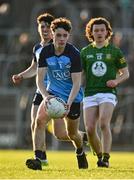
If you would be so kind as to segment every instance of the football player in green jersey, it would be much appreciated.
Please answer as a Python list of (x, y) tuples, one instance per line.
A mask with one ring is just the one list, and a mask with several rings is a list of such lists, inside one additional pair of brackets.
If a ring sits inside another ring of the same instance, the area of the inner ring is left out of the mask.
[[(110, 24), (105, 18), (99, 17), (97, 18), (93, 18), (87, 23), (86, 28), (86, 36), (91, 43), (85, 47), (81, 51), (81, 56), (83, 67), (83, 82), (85, 85), (84, 97), (83, 102), (84, 120), (86, 129), (88, 136), (89, 142), (93, 150), (96, 154), (98, 158), (97, 163), (98, 167), (109, 167), (110, 149), (111, 151), (112, 137), (110, 127), (110, 123), (114, 109), (117, 103), (116, 91), (116, 87), (129, 78), (129, 73), (126, 61), (120, 49), (109, 43), (111, 37), (113, 32)], [(101, 137), (100, 139), (97, 130), (98, 125), (100, 127), (101, 133)]]

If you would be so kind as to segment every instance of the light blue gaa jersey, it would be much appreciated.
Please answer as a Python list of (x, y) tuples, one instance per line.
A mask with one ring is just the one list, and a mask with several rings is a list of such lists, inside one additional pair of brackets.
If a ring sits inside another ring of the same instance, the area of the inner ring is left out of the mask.
[[(66, 45), (64, 52), (60, 55), (59, 56), (55, 55), (54, 49), (54, 45), (53, 44), (49, 44), (51, 45), (46, 46), (42, 49), (38, 63), (38, 67), (40, 68), (44, 67), (48, 67), (48, 71), (49, 81), (47, 85), (47, 91), (61, 98), (65, 101), (67, 102), (70, 92), (72, 88), (72, 84), (71, 73), (81, 72), (82, 70), (81, 64), (80, 55), (79, 51), (73, 45), (69, 44)], [(83, 98), (83, 91), (81, 87), (74, 101), (75, 102), (81, 102)]]
[[(42, 52), (43, 47), (41, 43), (39, 43), (35, 45), (33, 49), (33, 56), (34, 62), (36, 62), (38, 64), (39, 57), (40, 55), (41, 50)], [(48, 79), (47, 74), (44, 78), (44, 83), (46, 87), (47, 85), (47, 83)], [(36, 93), (39, 93), (40, 94), (39, 88), (38, 90), (37, 88)]]

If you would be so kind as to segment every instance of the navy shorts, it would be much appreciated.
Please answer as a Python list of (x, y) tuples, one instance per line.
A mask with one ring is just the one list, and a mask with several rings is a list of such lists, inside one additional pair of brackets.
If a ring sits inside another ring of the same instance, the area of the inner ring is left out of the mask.
[(70, 111), (67, 116), (68, 118), (74, 120), (80, 117), (80, 101), (79, 103), (73, 102), (75, 103), (72, 103), (70, 110)]
[(33, 100), (32, 104), (33, 103), (35, 105), (39, 106), (41, 103), (43, 99), (42, 95), (38, 93), (35, 93)]

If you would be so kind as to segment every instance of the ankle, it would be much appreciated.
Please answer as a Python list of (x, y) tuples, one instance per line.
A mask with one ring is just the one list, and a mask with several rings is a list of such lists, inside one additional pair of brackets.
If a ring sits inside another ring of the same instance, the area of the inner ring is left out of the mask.
[(103, 153), (103, 161), (105, 162), (109, 162), (110, 155), (108, 154), (110, 153)]
[(43, 151), (42, 154), (42, 160), (46, 160), (47, 158), (46, 151)]
[(42, 159), (42, 151), (38, 150), (35, 150), (34, 154), (35, 152), (35, 159)]
[(81, 147), (82, 148), (77, 148), (76, 151), (77, 156), (78, 155), (82, 155), (83, 153), (83, 148)]
[(97, 156), (98, 160), (102, 160), (102, 152), (101, 152), (97, 154)]

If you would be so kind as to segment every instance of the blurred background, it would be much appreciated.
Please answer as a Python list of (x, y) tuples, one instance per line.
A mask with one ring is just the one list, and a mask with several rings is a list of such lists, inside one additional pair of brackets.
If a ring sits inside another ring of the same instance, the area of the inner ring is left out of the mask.
[[(133, 0), (59, 0), (0, 0), (0, 148), (17, 148), (32, 149), (30, 126), (30, 110), (33, 96), (36, 88), (35, 85), (35, 78), (24, 80), (21, 85), (17, 86), (13, 85), (11, 79), (12, 75), (20, 72), (26, 68), (31, 64), (32, 54), (32, 49), (35, 43), (37, 43), (40, 39), (37, 30), (36, 18), (40, 13), (47, 12), (51, 13), (56, 17), (63, 16), (71, 19), (73, 26), (73, 30), (71, 38), (71, 41), (79, 48), (86, 46), (88, 42), (85, 36), (85, 26), (89, 19), (93, 17), (103, 16), (109, 20), (113, 28), (114, 34), (112, 38), (113, 43), (120, 47), (126, 57), (129, 66), (130, 78), (118, 88), (119, 96), (118, 95), (119, 101), (114, 113), (111, 125), (113, 140), (112, 150), (134, 151), (134, 17), (134, 5)], [(47, 131), (47, 148), (52, 150), (74, 149), (70, 142), (61, 142), (57, 140)], [(81, 118), (80, 129), (84, 130), (83, 121), (82, 116)]]

